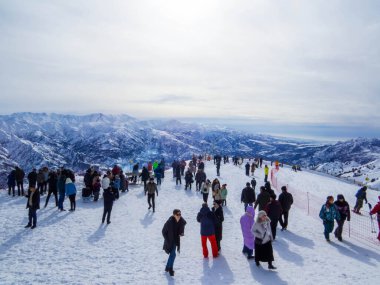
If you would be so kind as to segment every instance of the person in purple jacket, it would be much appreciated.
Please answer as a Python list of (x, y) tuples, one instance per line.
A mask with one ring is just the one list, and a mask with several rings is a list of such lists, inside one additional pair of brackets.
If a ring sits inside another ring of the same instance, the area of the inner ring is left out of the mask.
[(254, 246), (254, 236), (251, 231), (251, 229), (254, 223), (255, 213), (254, 208), (251, 206), (247, 206), (247, 209), (245, 214), (241, 217), (240, 222), (244, 241), (243, 254), (246, 254), (247, 258), (248, 259), (252, 259), (254, 258), (253, 254)]

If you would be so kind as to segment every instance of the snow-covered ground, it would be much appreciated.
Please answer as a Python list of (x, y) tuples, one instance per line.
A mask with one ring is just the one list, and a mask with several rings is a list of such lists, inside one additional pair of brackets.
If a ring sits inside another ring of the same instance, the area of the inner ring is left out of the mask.
[[(75, 213), (58, 211), (51, 199), (47, 208), (38, 211), (38, 227), (33, 230), (24, 228), (27, 222), (26, 198), (9, 198), (6, 191), (0, 192), (0, 284), (327, 284), (377, 284), (380, 277), (380, 250), (362, 244), (345, 236), (343, 244), (332, 238), (331, 244), (324, 241), (322, 224), (319, 220), (305, 214), (304, 210), (293, 207), (290, 214), (289, 231), (284, 232), (278, 231), (277, 238), (273, 245), (274, 249), (276, 271), (268, 271), (265, 264), (258, 269), (253, 261), (248, 261), (241, 253), (243, 243), (239, 221), (244, 209), (240, 201), (241, 190), (249, 179), (244, 175), (244, 169), (228, 164), (222, 165), (220, 181), (228, 184), (227, 207), (224, 207), (225, 218), (221, 254), (218, 258), (204, 259), (201, 250), (200, 227), (196, 220), (196, 215), (202, 204), (202, 196), (194, 191), (185, 191), (183, 186), (175, 186), (171, 171), (167, 172), (156, 201), (156, 213), (147, 210), (147, 205), (142, 186), (131, 186), (129, 193), (122, 194), (119, 200), (115, 202), (110, 226), (100, 224), (103, 208), (103, 201), (86, 203), (78, 199)], [(344, 193), (352, 205), (352, 195), (358, 187), (332, 179), (304, 172), (294, 174), (285, 168), (279, 175), (288, 182), (309, 190), (324, 199), (328, 194)], [(174, 278), (170, 277), (164, 272), (167, 256), (162, 249), (163, 241), (161, 229), (174, 208), (179, 208), (187, 222), (184, 236), (181, 240), (181, 254), (177, 255), (174, 267), (176, 272)], [(206, 163), (206, 172), (211, 180), (217, 176), (213, 163)], [(260, 169), (255, 172), (259, 187), (262, 183), (264, 170)], [(369, 198), (374, 201), (377, 193), (370, 191)], [(40, 200), (43, 207), (46, 195)], [(64, 206), (68, 207), (67, 199)]]
[(373, 189), (380, 190), (380, 179), (379, 181), (380, 173), (380, 158), (363, 165), (361, 165), (353, 161), (348, 162), (344, 163), (338, 161), (321, 164), (316, 170), (325, 173), (344, 179), (353, 183), (360, 184), (365, 184)]

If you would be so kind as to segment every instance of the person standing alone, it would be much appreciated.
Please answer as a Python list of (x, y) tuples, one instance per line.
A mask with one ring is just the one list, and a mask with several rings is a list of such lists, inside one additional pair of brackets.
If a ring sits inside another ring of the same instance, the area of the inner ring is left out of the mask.
[(184, 235), (184, 229), (187, 222), (182, 218), (180, 209), (174, 209), (173, 214), (167, 221), (164, 225), (162, 230), (162, 234), (164, 238), (164, 242), (163, 249), (169, 256), (165, 269), (166, 272), (169, 272), (170, 276), (174, 276), (174, 272), (173, 268), (176, 255), (176, 250), (180, 253), (180, 237)]
[(37, 192), (35, 187), (29, 187), (28, 194), (26, 197), (28, 198), (26, 208), (30, 210), (29, 211), (28, 215), (29, 221), (25, 228), (29, 228), (30, 227), (32, 229), (36, 228), (37, 224), (37, 215), (36, 213), (39, 208), (40, 210), (40, 194), (38, 190)]
[(279, 199), (278, 199), (281, 205), (282, 209), (282, 213), (279, 220), (280, 224), (282, 228), (281, 231), (286, 230), (288, 225), (288, 219), (289, 213), (291, 206), (293, 203), (293, 197), (291, 193), (287, 192), (287, 188), (286, 186), (282, 186), (281, 188), (282, 192), (279, 196)]
[[(156, 193), (158, 197), (158, 191), (157, 186), (154, 182), (154, 178), (150, 178), (150, 180), (145, 189), (145, 196), (148, 192), (148, 199), (147, 197), (148, 205), (149, 205), (148, 210), (152, 208), (153, 206), (153, 212), (155, 212), (155, 195)], [(152, 200), (152, 204), (151, 202)]]

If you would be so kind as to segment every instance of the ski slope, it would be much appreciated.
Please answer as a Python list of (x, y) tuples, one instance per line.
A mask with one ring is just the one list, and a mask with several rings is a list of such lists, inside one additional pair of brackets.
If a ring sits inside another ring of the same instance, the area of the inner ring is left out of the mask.
[[(380, 251), (343, 236), (344, 242), (338, 242), (332, 235), (332, 242), (328, 243), (324, 240), (322, 223), (317, 219), (306, 215), (304, 211), (293, 207), (290, 213), (288, 231), (278, 231), (276, 241), (273, 243), (276, 271), (268, 271), (266, 262), (258, 269), (253, 260), (249, 261), (241, 254), (243, 243), (239, 220), (245, 208), (240, 202), (241, 190), (250, 179), (245, 176), (244, 169), (230, 164), (222, 165), (220, 181), (228, 185), (227, 207), (224, 207), (223, 239), (221, 244), (222, 250), (218, 258), (203, 259), (201, 247), (200, 227), (196, 220), (196, 216), (202, 204), (202, 195), (193, 191), (185, 191), (183, 186), (175, 186), (171, 171), (167, 172), (159, 189), (159, 195), (156, 199), (156, 212), (148, 211), (142, 185), (130, 186), (130, 193), (120, 194), (120, 199), (114, 203), (110, 226), (100, 224), (103, 210), (103, 201), (84, 203), (81, 199), (77, 199), (77, 209), (74, 213), (68, 212), (59, 212), (51, 199), (47, 208), (39, 210), (37, 229), (23, 229), (27, 222), (26, 198), (9, 198), (6, 191), (0, 190), (0, 285), (15, 284), (327, 284), (376, 284), (380, 278)], [(174, 208), (179, 208), (187, 222), (185, 236), (181, 238), (181, 253), (177, 255), (174, 267), (176, 276), (170, 277), (164, 272), (167, 256), (162, 249), (163, 241), (161, 230)], [(324, 198), (329, 194), (344, 193), (352, 205), (351, 196), (357, 187), (336, 180), (304, 172), (295, 174), (288, 170), (281, 172), (282, 178), (306, 188), (314, 189), (314, 193)], [(210, 181), (216, 177), (216, 171), (212, 162), (207, 162), (205, 170)], [(256, 189), (263, 184), (264, 170), (259, 168), (255, 174), (258, 184)], [(377, 193), (371, 192), (368, 197), (374, 203)], [(44, 205), (46, 195), (41, 198), (41, 206)], [(65, 208), (69, 207), (69, 201), (65, 199)], [(77, 182), (77, 188), (81, 190), (81, 185)]]

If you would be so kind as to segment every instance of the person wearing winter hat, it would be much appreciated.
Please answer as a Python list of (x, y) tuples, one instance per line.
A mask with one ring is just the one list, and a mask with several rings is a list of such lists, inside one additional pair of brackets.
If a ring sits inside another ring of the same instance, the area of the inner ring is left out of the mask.
[(272, 244), (273, 237), (272, 234), (270, 222), (271, 222), (265, 211), (259, 211), (256, 221), (252, 227), (251, 231), (255, 238), (255, 261), (257, 266), (260, 266), (260, 261), (264, 262), (268, 262), (268, 269), (276, 269), (272, 263), (274, 260)]
[(349, 205), (342, 194), (338, 194), (340, 195), (337, 195), (337, 199), (334, 203), (340, 215), (340, 219), (337, 223), (337, 227), (334, 232), (335, 237), (340, 241), (342, 241), (342, 235), (343, 227), (345, 220), (350, 221), (350, 209)]
[(253, 207), (249, 206), (247, 206), (247, 210), (245, 214), (240, 218), (240, 222), (243, 236), (244, 243), (242, 253), (247, 255), (247, 259), (251, 259), (254, 258), (253, 254), (254, 244), (254, 236), (251, 231), (252, 227), (254, 223), (255, 213)]
[(373, 208), (372, 210), (371, 208), (370, 215), (377, 214), (377, 218), (379, 231), (377, 239), (380, 241), (380, 196), (378, 196), (379, 201), (378, 202)]
[(322, 206), (320, 211), (319, 216), (323, 221), (324, 229), (324, 234), (326, 241), (330, 242), (329, 235), (333, 230), (334, 226), (334, 222), (335, 218), (338, 222), (340, 219), (340, 215), (338, 210), (334, 203), (334, 199), (333, 196), (328, 196), (326, 200), (326, 203)]

